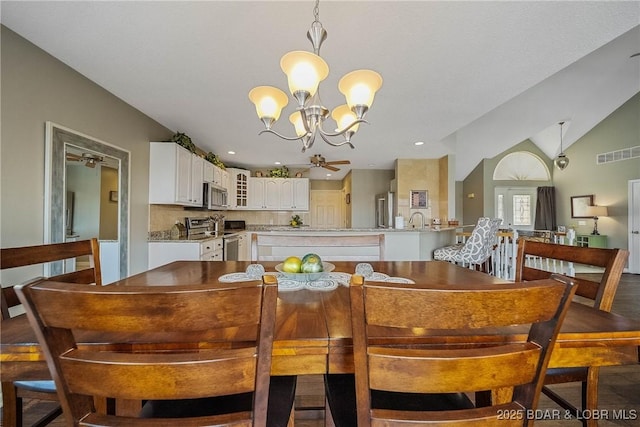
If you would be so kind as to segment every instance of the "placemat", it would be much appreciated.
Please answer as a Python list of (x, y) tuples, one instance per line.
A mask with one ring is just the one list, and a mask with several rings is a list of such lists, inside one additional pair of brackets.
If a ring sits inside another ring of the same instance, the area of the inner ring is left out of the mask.
[[(312, 281), (298, 281), (287, 278), (280, 272), (266, 272), (264, 267), (260, 264), (250, 264), (244, 272), (229, 273), (219, 277), (219, 282), (238, 282), (254, 280), (260, 280), (264, 274), (273, 275), (278, 278), (278, 288), (282, 291), (290, 291), (304, 289), (327, 291), (333, 290), (340, 286), (348, 286), (352, 273), (336, 272), (328, 273), (326, 277)], [(409, 278), (393, 277), (381, 272), (375, 272), (371, 264), (365, 263), (356, 264), (355, 273), (361, 275), (367, 280), (411, 284), (416, 283)]]

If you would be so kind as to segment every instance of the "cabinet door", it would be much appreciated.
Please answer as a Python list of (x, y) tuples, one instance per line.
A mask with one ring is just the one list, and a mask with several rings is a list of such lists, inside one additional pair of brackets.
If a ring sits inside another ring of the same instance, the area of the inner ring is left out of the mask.
[(309, 180), (306, 178), (300, 178), (298, 179), (293, 179), (293, 209), (306, 211), (309, 210)]
[(266, 178), (264, 181), (264, 209), (276, 210), (280, 209), (281, 179), (273, 179)]
[(221, 186), (229, 191), (229, 175), (228, 171), (224, 170), (221, 170)]
[(176, 175), (176, 202), (184, 204), (192, 204), (191, 193), (192, 192), (191, 185), (191, 171), (193, 154), (189, 151), (176, 145), (176, 160), (177, 164)]
[(294, 209), (295, 204), (294, 201), (294, 185), (293, 183), (294, 179), (285, 179), (281, 181), (280, 190), (280, 208), (284, 210), (289, 210)]
[(203, 173), (205, 160), (198, 156), (192, 154), (191, 184), (190, 186), (191, 192), (190, 196), (191, 204), (195, 206), (202, 206), (203, 200)]
[(214, 169), (213, 174), (214, 174), (213, 179), (213, 183), (219, 186), (221, 186), (221, 175), (222, 171), (219, 167), (215, 166), (214, 165)]
[(232, 193), (233, 197), (230, 201), (232, 208), (239, 209), (246, 209), (248, 206), (248, 181), (249, 175), (248, 171), (238, 170), (237, 169), (230, 172), (234, 175), (230, 178), (230, 186), (234, 188), (232, 188)]
[(265, 208), (265, 180), (262, 178), (258, 178), (250, 177), (248, 180), (248, 207), (251, 209), (261, 209)]
[(215, 166), (211, 163), (209, 161), (205, 161), (204, 164), (203, 181), (209, 183), (214, 182), (214, 170)]

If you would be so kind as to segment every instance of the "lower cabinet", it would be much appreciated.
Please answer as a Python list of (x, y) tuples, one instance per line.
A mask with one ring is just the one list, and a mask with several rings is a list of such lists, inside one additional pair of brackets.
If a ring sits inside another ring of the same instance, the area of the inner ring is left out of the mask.
[(216, 238), (198, 242), (178, 241), (174, 242), (166, 241), (149, 242), (149, 254), (148, 261), (150, 269), (176, 261), (187, 260), (218, 261), (223, 261), (223, 242), (222, 238)]
[(607, 235), (576, 235), (576, 246), (584, 247), (601, 248), (608, 248)]

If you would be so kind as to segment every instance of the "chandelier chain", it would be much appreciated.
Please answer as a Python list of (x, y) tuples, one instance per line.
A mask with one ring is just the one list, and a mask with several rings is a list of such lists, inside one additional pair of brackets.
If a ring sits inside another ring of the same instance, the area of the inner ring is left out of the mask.
[(313, 8), (314, 19), (315, 17), (315, 22), (319, 22), (319, 0), (316, 0), (314, 10)]

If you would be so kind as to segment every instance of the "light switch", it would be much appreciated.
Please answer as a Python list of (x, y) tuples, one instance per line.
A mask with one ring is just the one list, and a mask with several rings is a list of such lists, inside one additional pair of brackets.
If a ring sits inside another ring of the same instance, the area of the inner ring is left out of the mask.
[(584, 226), (586, 225), (586, 221), (582, 220), (579, 220), (578, 223), (579, 226)]

